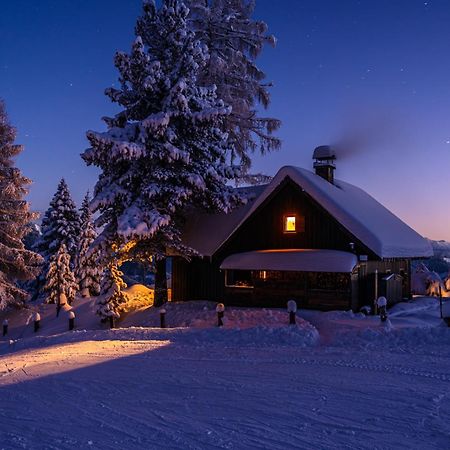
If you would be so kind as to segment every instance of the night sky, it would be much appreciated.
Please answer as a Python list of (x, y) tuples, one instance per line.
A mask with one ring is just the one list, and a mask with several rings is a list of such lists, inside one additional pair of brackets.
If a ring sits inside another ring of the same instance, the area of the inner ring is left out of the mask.
[[(279, 41), (276, 49), (267, 48), (258, 63), (274, 83), (269, 114), (283, 121), (279, 134), (283, 141), (282, 151), (267, 157), (255, 159), (254, 168), (273, 175), (282, 165), (296, 165), (311, 168), (311, 154), (316, 145), (339, 143), (343, 149), (337, 164), (337, 177), (362, 187), (426, 237), (450, 240), (448, 197), (450, 189), (450, 2), (446, 0), (424, 2), (416, 0), (257, 0), (256, 16), (267, 22)], [(0, 0), (0, 96), (5, 100), (11, 120), (19, 130), (18, 141), (26, 146), (17, 164), (34, 181), (29, 198), (34, 209), (42, 211), (46, 209), (60, 178), (65, 177), (78, 204), (87, 189), (92, 189), (97, 177), (96, 169), (86, 167), (79, 155), (87, 146), (85, 134), (87, 129), (103, 130), (104, 126), (100, 119), (117, 111), (102, 92), (118, 80), (113, 63), (114, 52), (119, 49), (128, 51), (132, 42), (134, 25), (141, 8), (141, 0)]]

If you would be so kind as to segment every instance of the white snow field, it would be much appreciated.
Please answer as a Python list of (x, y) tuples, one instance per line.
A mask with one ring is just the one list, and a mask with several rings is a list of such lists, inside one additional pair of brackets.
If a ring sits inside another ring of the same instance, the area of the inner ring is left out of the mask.
[[(391, 310), (389, 322), (382, 326), (377, 318), (345, 312), (298, 311), (298, 326), (287, 326), (287, 312), (278, 310), (228, 308), (224, 328), (215, 328), (214, 304), (206, 302), (167, 305), (167, 323), (177, 328), (162, 329), (147, 327), (157, 325), (158, 310), (143, 309), (129, 315), (119, 330), (96, 329), (98, 318), (87, 319), (90, 306), (86, 299), (77, 306), (77, 331), (64, 332), (66, 317), (55, 318), (50, 305), (43, 307), (42, 330), (34, 336), (30, 323), (23, 332), (23, 313), (10, 315), (11, 332), (0, 344), (0, 449), (260, 449), (450, 449), (450, 329), (441, 323), (437, 299), (421, 298), (398, 305)], [(147, 326), (125, 328), (131, 322)]]

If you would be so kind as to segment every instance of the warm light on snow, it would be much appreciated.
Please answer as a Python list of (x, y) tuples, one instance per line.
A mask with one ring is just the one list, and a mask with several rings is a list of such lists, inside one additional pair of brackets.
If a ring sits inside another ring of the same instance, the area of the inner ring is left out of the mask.
[(105, 340), (99, 341), (91, 340), (31, 349), (0, 357), (0, 366), (8, 368), (0, 372), (0, 386), (15, 384), (21, 382), (59, 374), (96, 365), (116, 359), (148, 353), (170, 345), (172, 341), (166, 340), (147, 340), (141, 341)]

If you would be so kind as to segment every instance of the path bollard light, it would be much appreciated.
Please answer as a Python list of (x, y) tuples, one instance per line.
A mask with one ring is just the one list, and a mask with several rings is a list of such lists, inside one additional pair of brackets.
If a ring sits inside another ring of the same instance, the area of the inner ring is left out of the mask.
[(68, 313), (69, 323), (69, 330), (73, 330), (75, 325), (75, 315), (73, 311), (71, 311)]
[(225, 307), (223, 303), (218, 303), (216, 307), (217, 316), (218, 322), (218, 327), (220, 327), (224, 325), (223, 323), (223, 319), (224, 315)]
[(382, 296), (377, 299), (377, 305), (381, 321), (384, 322), (387, 320), (387, 299), (384, 297)]
[(37, 312), (35, 312), (33, 316), (34, 326), (34, 332), (36, 332), (38, 331), (40, 327), (40, 323), (41, 319), (40, 314)]
[(296, 323), (296, 319), (297, 305), (295, 301), (293, 300), (289, 300), (287, 303), (287, 310), (289, 314), (289, 325), (295, 325)]
[(4, 319), (3, 324), (3, 336), (6, 336), (8, 332), (8, 319)]
[(166, 320), (165, 322), (166, 309), (162, 308), (159, 310), (160, 314), (160, 328), (166, 328)]

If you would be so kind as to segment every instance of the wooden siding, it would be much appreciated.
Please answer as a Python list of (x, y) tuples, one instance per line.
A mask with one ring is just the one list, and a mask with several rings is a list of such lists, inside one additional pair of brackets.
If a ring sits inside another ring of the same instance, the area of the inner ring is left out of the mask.
[(172, 266), (172, 297), (173, 301), (197, 300), (211, 300), (218, 301), (224, 297), (224, 287), (225, 285), (224, 272), (220, 271), (220, 266), (218, 263), (210, 262), (209, 258), (194, 258), (189, 262), (182, 258), (174, 256)]

